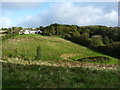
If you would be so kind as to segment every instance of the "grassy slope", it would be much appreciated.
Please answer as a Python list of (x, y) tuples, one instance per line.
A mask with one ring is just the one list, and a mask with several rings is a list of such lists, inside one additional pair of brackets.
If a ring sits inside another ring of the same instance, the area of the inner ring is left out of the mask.
[[(66, 67), (58, 67), (43, 65), (28, 65), (6, 62), (8, 63), (3, 63), (3, 88), (8, 88), (31, 87), (44, 88), (48, 87), (55, 88), (64, 88), (68, 87), (73, 88), (102, 88), (118, 87), (118, 72), (115, 70), (99, 70), (86, 68), (78, 67), (70, 67), (72, 68)], [(34, 60), (34, 58), (36, 51), (36, 46), (40, 45), (42, 48), (42, 55), (43, 55), (42, 59), (46, 61), (57, 61), (61, 60), (61, 63), (65, 63), (63, 59), (63, 58), (60, 57), (61, 55), (69, 53), (80, 54), (80, 57), (93, 56), (106, 56), (106, 55), (98, 53), (87, 48), (73, 43), (57, 37), (46, 37), (35, 35), (20, 35), (18, 36), (17, 36), (13, 39), (8, 39), (10, 40), (3, 41), (3, 56), (12, 56), (21, 58), (23, 56), (24, 58)], [(117, 63), (117, 59), (107, 56), (108, 57), (112, 59), (112, 61), (108, 63)], [(74, 63), (70, 63), (73, 64), (74, 66)]]
[(19, 57), (20, 58), (34, 60), (36, 52), (37, 47), (40, 46), (41, 46), (42, 50), (42, 60), (60, 60), (64, 59), (60, 57), (61, 55), (66, 54), (78, 54), (80, 55), (76, 57), (80, 57), (97, 56), (105, 56), (110, 58), (113, 59), (109, 62), (107, 63), (116, 64), (117, 64), (117, 59), (114, 58), (97, 52), (91, 50), (85, 47), (78, 45), (66, 40), (56, 37), (46, 37), (38, 35), (19, 35), (14, 38), (15, 39), (10, 39), (3, 42), (3, 56), (15, 57)]

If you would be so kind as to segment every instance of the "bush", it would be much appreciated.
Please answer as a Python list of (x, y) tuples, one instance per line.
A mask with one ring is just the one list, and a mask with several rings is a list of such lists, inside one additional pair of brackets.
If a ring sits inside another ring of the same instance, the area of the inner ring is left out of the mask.
[(108, 54), (113, 55), (111, 56), (115, 55), (113, 56), (120, 58), (120, 42), (114, 42), (112, 43), (107, 45), (103, 47), (102, 46), (102, 51), (103, 49), (105, 53), (106, 52)]
[(35, 60), (39, 60), (42, 59), (42, 50), (40, 46), (38, 46), (36, 50)]
[(102, 63), (106, 61), (110, 61), (111, 59), (106, 57), (100, 56), (95, 56), (93, 57), (87, 57), (78, 59), (77, 61), (78, 61), (82, 62), (80, 61), (87, 62), (101, 62)]
[(99, 48), (97, 47), (103, 46), (103, 42), (102, 39), (103, 39), (101, 35), (96, 35), (92, 36), (90, 43), (90, 47), (95, 48)]
[(11, 53), (7, 56), (10, 58), (14, 57), (15, 56)]

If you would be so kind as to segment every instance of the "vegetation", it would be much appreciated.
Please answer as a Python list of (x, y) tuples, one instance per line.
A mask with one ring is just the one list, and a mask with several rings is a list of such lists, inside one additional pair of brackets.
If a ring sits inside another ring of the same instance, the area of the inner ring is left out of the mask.
[(35, 60), (39, 60), (42, 59), (42, 50), (40, 46), (38, 46), (36, 51)]
[(95, 62), (104, 63), (109, 61), (110, 59), (106, 57), (100, 56), (95, 56), (93, 57), (87, 57), (79, 59), (76, 61), (85, 62)]
[(87, 69), (80, 67), (74, 67), (70, 68), (66, 67), (55, 67), (51, 66), (37, 65), (25, 65), (19, 64), (7, 63), (3, 63), (3, 88), (118, 88), (119, 86), (118, 76), (118, 72), (115, 70), (107, 70), (109, 71), (104, 70), (100, 70), (85, 68)]

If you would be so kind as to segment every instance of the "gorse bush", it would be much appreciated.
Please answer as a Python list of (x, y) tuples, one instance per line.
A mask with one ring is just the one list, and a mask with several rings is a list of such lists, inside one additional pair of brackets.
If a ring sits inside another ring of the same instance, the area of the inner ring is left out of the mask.
[(38, 46), (36, 50), (35, 60), (39, 60), (42, 59), (42, 51), (41, 46)]
[(94, 56), (92, 57), (87, 57), (78, 59), (77, 61), (84, 62), (95, 62), (104, 63), (110, 61), (110, 58), (105, 57), (101, 56)]

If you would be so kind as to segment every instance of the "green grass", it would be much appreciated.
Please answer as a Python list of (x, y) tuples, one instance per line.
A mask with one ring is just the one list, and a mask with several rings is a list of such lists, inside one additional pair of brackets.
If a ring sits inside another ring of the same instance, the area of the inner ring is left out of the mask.
[(34, 37), (35, 36), (40, 37), (44, 37), (44, 36), (37, 34), (24, 34), (22, 35), (17, 35), (14, 37)]
[[(118, 60), (115, 58), (111, 57), (107, 55), (99, 55), (102, 56), (109, 58), (111, 59), (109, 61), (101, 62), (92, 62), (92, 61), (90, 62), (88, 61), (89, 62), (85, 61), (87, 62), (82, 62), (85, 63), (88, 62), (86, 63), (97, 63), (102, 64), (100, 63), (109, 64), (118, 64)], [(69, 59), (76, 61), (79, 59), (81, 59), (88, 56), (85, 56), (87, 55), (83, 55), (79, 56), (72, 57)], [(91, 55), (89, 55), (89, 57), (100, 56), (97, 54), (98, 53)]]
[(115, 69), (115, 71), (111, 70), (107, 71), (101, 70), (92, 70), (88, 68), (81, 68), (77, 67), (71, 68), (47, 66), (41, 65), (20, 65), (22, 64), (3, 63), (3, 88), (118, 88), (119, 86), (118, 78), (118, 73)]
[(78, 58), (88, 57), (93, 56), (103, 56), (107, 57), (111, 59), (112, 60), (107, 63), (112, 64), (117, 64), (118, 60), (118, 59), (105, 55), (89, 49), (89, 48), (84, 47), (63, 39), (62, 38), (46, 36), (36, 35), (33, 34), (29, 35), (18, 35), (16, 36), (12, 39), (10, 39), (3, 41), (3, 57), (9, 58), (7, 57), (13, 58), (18, 57), (16, 58), (21, 58), (27, 60), (34, 60), (35, 58), (36, 50), (39, 45), (41, 48), (41, 54), (42, 54), (41, 56), (42, 60), (63, 60), (64, 58), (59, 57), (64, 54), (79, 54), (79, 56), (75, 56), (70, 59), (75, 60)]

